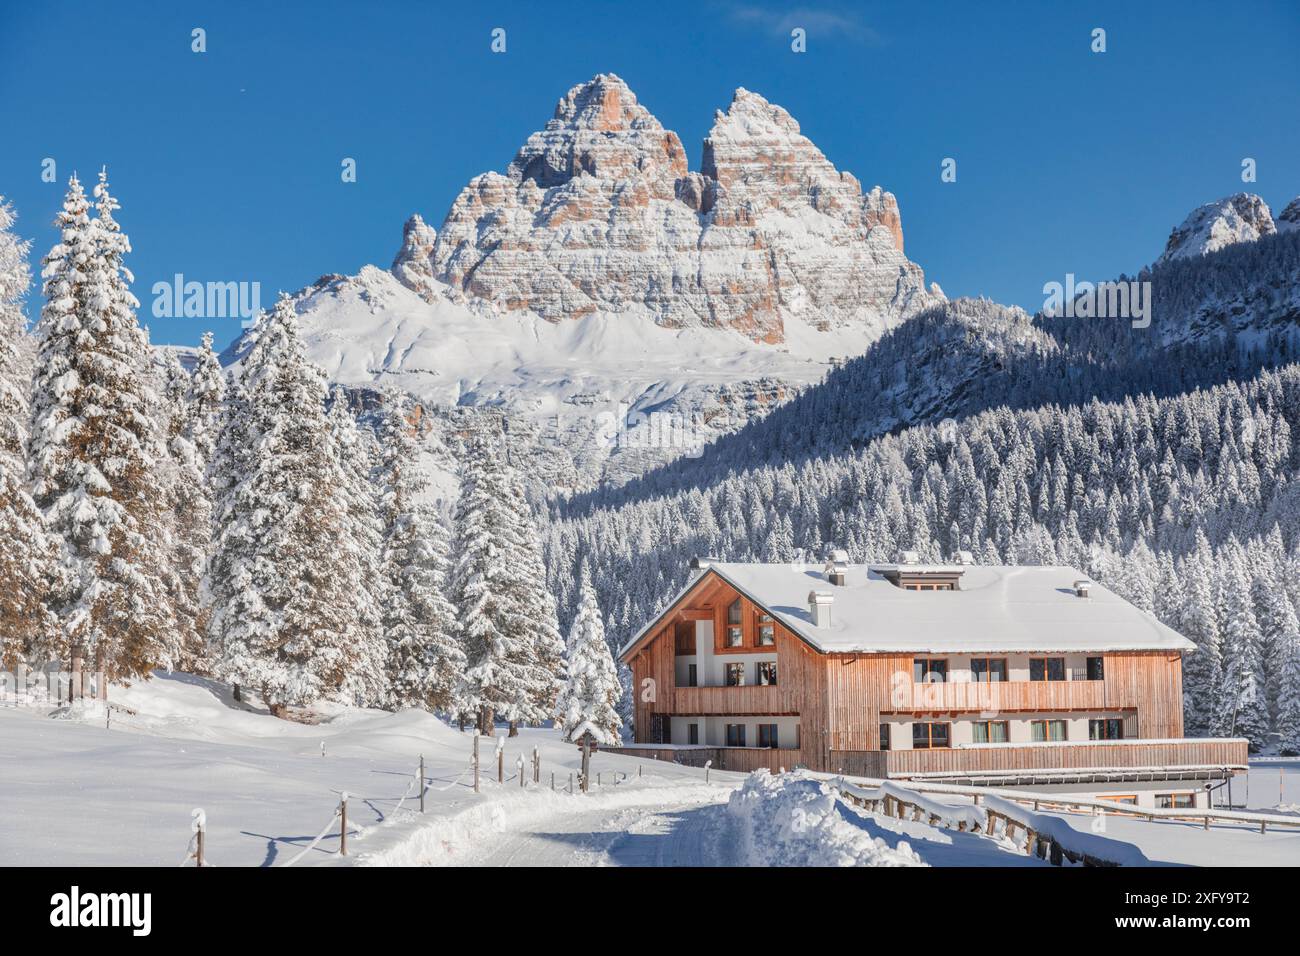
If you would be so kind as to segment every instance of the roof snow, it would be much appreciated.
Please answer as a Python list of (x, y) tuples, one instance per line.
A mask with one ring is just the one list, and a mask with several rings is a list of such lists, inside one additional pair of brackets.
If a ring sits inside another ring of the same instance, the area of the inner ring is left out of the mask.
[[(1088, 598), (1077, 597), (1072, 583), (1087, 576), (1068, 566), (968, 566), (943, 570), (962, 570), (958, 590), (908, 590), (891, 584), (881, 572), (896, 566), (848, 564), (843, 586), (830, 586), (821, 571), (792, 564), (711, 563), (707, 568), (774, 615), (786, 628), (823, 653), (1046, 653), (1148, 651), (1195, 651), (1193, 643), (1100, 584), (1093, 583)], [(807, 603), (810, 589), (833, 594), (829, 626), (815, 627)], [(620, 657), (638, 643), (656, 622), (651, 620), (620, 652)], [(676, 602), (700, 580), (696, 576), (672, 603)]]

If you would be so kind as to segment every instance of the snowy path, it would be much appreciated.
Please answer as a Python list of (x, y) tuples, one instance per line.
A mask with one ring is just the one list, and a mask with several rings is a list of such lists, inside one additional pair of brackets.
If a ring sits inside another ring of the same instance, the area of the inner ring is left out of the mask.
[(572, 814), (560, 814), (520, 830), (502, 834), (458, 861), (459, 865), (512, 866), (714, 866), (731, 863), (726, 849), (730, 823), (723, 804), (701, 805), (694, 803), (666, 806), (659, 809), (640, 808), (611, 811), (607, 808)]

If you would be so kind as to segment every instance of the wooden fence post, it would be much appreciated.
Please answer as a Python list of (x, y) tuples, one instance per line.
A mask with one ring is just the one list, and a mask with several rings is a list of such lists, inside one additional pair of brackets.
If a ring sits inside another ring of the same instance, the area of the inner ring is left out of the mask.
[(473, 786), (475, 794), (480, 792), (479, 774), (480, 770), (480, 756), (479, 751), (480, 739), (476, 730), (473, 742), (473, 754), (472, 758), (473, 766)]
[(590, 749), (590, 736), (584, 733), (582, 743), (581, 789), (583, 793), (589, 792)]
[(425, 811), (425, 766), (423, 754), (420, 755), (419, 777), (419, 781), (418, 785), (419, 789), (420, 811), (423, 815)]
[(206, 827), (206, 814), (201, 808), (197, 808), (192, 811), (192, 826), (195, 836), (195, 859), (197, 868), (202, 868), (204, 864), (204, 847)]
[(344, 790), (341, 795), (340, 806), (339, 811), (341, 820), (340, 843), (340, 855), (347, 856), (347, 845), (346, 841), (347, 833), (347, 811), (348, 793)]
[(498, 766), (498, 784), (504, 784), (504, 737), (497, 737), (496, 753)]
[(524, 766), (525, 764), (523, 755), (521, 753), (517, 758), (517, 771), (519, 778), (521, 788), (525, 788), (525, 783)]

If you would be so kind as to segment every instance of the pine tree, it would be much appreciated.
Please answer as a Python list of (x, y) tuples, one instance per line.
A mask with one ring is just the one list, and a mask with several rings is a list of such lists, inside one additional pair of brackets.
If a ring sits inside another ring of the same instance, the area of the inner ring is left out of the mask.
[(619, 742), (622, 723), (617, 711), (622, 689), (608, 645), (597, 599), (585, 561), (581, 571), (579, 606), (568, 638), (566, 654), (566, 680), (557, 703), (557, 718), (566, 740), (576, 740), (589, 730), (601, 744), (613, 745)]
[(446, 596), (448, 533), (436, 510), (427, 503), (429, 479), (419, 463), (418, 429), (408, 396), (389, 395), (382, 433), (383, 454), (380, 472), (381, 509), (385, 530), (381, 568), (389, 588), (384, 615), (384, 632), (389, 644), (389, 705), (458, 712), (456, 694), (464, 678), (465, 657), (456, 632), (456, 612)]
[(152, 409), (155, 403), (148, 338), (136, 321), (137, 302), (127, 287), (132, 278), (122, 261), (131, 246), (112, 216), (117, 208), (103, 173), (95, 190), (97, 217), (91, 222), (83, 190), (74, 176), (57, 223), (62, 237), (44, 260), (46, 306), (37, 327), (39, 354), (33, 386), (31, 448), (34, 497), (60, 550), (61, 570), (49, 602), (61, 629), (43, 650), (56, 659), (93, 659), (109, 680), (146, 675), (154, 666), (173, 666), (178, 658), (175, 617), (167, 584), (169, 549), (164, 495), (156, 474), (167, 453)]
[(540, 622), (532, 615), (545, 614), (547, 595), (540, 594), (529, 543), (523, 538), (516, 487), (499, 443), (479, 434), (473, 438), (464, 462), (455, 522), (457, 559), (451, 591), (458, 614), (460, 635), (467, 662), (460, 698), (465, 709), (478, 712), (479, 731), (491, 735), (495, 718), (502, 717), (513, 723), (545, 720), (553, 709), (558, 677), (541, 662), (535, 638)]
[(0, 196), (0, 543), (0, 661), (0, 666), (10, 670), (25, 658), (54, 625), (43, 602), (54, 567), (52, 546), (44, 531), (43, 517), (28, 493), (25, 477), (28, 415), (27, 395), (32, 345), (21, 308), (31, 280), (27, 262), (28, 245), (11, 232), (15, 216), (11, 206)]
[(1285, 755), (1300, 755), (1300, 628), (1289, 635), (1279, 680), (1278, 714), (1277, 727), (1280, 739), (1280, 750)]
[(187, 417), (184, 427), (184, 435), (193, 446), (200, 466), (206, 471), (214, 456), (220, 423), (220, 415), (227, 380), (212, 346), (213, 338), (212, 332), (205, 332), (202, 337), (201, 345), (194, 370), (189, 379), (189, 388), (186, 400)]
[(375, 487), (372, 482), (376, 453), (372, 434), (359, 430), (349, 409), (345, 392), (337, 387), (333, 392), (329, 415), (331, 437), (343, 478), (342, 491), (345, 507), (345, 533), (337, 553), (341, 569), (351, 581), (349, 617), (352, 628), (351, 640), (353, 661), (343, 688), (351, 698), (366, 706), (382, 706), (388, 697), (388, 649), (381, 630), (383, 609), (391, 599), (380, 565), (383, 533)]
[(216, 506), (214, 550), (205, 584), (211, 607), (209, 630), (218, 673), (231, 682), (257, 689), (274, 715), (284, 717), (290, 706), (303, 705), (323, 696), (342, 694), (356, 660), (356, 616), (353, 612), (355, 577), (351, 572), (346, 481), (325, 412), (325, 387), (322, 373), (305, 359), (292, 300), (283, 295), (271, 312), (258, 320), (240, 375), (227, 395), (213, 472)]

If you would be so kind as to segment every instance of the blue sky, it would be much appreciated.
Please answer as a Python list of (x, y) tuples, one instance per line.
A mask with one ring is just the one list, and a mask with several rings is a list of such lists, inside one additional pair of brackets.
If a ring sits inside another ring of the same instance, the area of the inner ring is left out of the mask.
[[(435, 3), (73, 3), (0, 0), (0, 193), (12, 199), (38, 258), (55, 239), (49, 225), (73, 169), (87, 182), (107, 163), (135, 249), (129, 261), (155, 342), (195, 343), (209, 321), (152, 318), (150, 286), (179, 272), (199, 281), (260, 281), (267, 304), (276, 289), (298, 289), (322, 274), (391, 262), (406, 216), (418, 210), (436, 227), (461, 186), (478, 171), (503, 170), (528, 133), (542, 126), (567, 88), (605, 70), (620, 74), (655, 115), (682, 138), (694, 169), (715, 108), (725, 108), (735, 87), (745, 86), (786, 107), (836, 166), (896, 193), (910, 256), (950, 295), (983, 295), (1037, 309), (1044, 281), (1130, 274), (1158, 255), (1169, 232), (1193, 206), (1244, 189), (1260, 193), (1276, 212), (1300, 190), (1300, 3), (884, 3), (792, 5), (724, 2), (439, 4)], [(790, 52), (790, 29), (807, 30), (807, 53)], [(492, 28), (506, 28), (507, 53), (489, 51)], [(357, 183), (340, 181), (342, 158), (357, 159)], [(207, 53), (190, 52), (193, 27), (207, 30)], [(1242, 158), (1256, 159), (1258, 182), (1241, 183)], [(40, 181), (44, 158), (56, 159), (59, 183)], [(957, 159), (957, 182), (940, 182), (943, 158)], [(1089, 50), (1094, 27), (1107, 30), (1107, 53)], [(221, 345), (238, 334), (236, 320), (217, 321)]]

